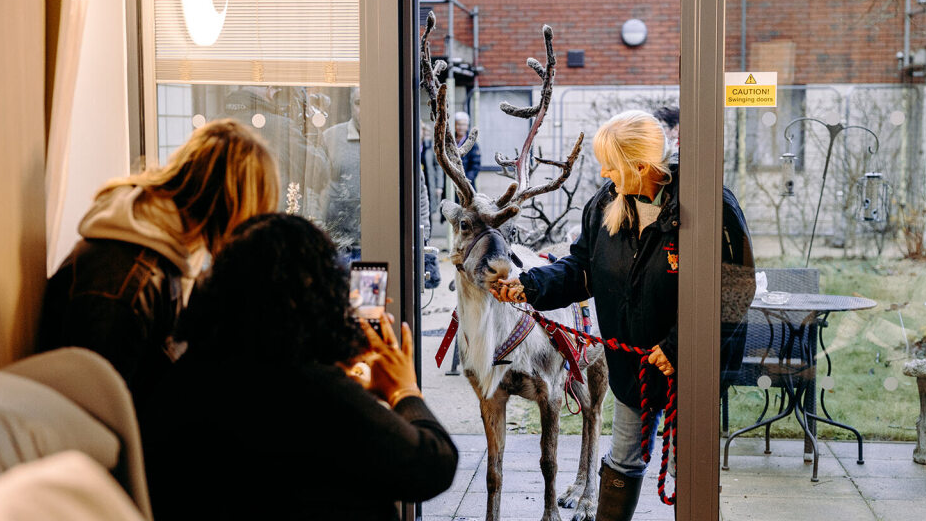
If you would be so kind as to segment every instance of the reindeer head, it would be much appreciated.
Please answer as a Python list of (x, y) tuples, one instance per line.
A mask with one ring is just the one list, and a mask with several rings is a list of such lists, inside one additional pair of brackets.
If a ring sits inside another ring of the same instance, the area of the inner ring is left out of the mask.
[(458, 190), (459, 204), (445, 199), (441, 204), (441, 211), (451, 224), (454, 232), (451, 248), (451, 260), (457, 268), (470, 282), (487, 289), (497, 280), (507, 278), (511, 270), (511, 263), (521, 263), (511, 252), (507, 239), (506, 223), (520, 212), (521, 205), (530, 198), (558, 189), (568, 178), (580, 150), (584, 135), (580, 134), (568, 158), (562, 162), (536, 157), (536, 162), (556, 166), (562, 173), (546, 185), (530, 187), (530, 157), (533, 141), (543, 121), (551, 100), (555, 65), (555, 57), (552, 46), (553, 32), (549, 26), (542, 27), (546, 50), (546, 66), (541, 65), (535, 58), (529, 58), (526, 63), (542, 80), (541, 96), (537, 104), (529, 107), (516, 107), (504, 102), (500, 105), (501, 110), (510, 116), (534, 120), (517, 158), (509, 159), (496, 152), (495, 160), (504, 170), (513, 169), (515, 181), (497, 200), (476, 192), (465, 176), (461, 157), (471, 150), (479, 131), (474, 127), (465, 142), (458, 147), (448, 120), (448, 109), (446, 101), (446, 85), (439, 83), (438, 76), (447, 66), (442, 60), (431, 64), (428, 36), (435, 24), (434, 14), (430, 12), (421, 42), (421, 82), (430, 97), (431, 117), (435, 120), (434, 151), (439, 163)]

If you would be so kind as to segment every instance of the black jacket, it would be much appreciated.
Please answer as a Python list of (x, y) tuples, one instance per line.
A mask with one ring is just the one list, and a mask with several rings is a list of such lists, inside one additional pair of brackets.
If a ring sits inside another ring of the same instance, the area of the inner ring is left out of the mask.
[(756, 287), (755, 278), (755, 265), (750, 234), (744, 215), (734, 194), (724, 186), (723, 191), (723, 212), (721, 284), (721, 385), (724, 389), (739, 371), (744, 353), (748, 322), (746, 318), (749, 307), (754, 297)]
[(474, 143), (472, 149), (467, 154), (462, 157), (462, 161), (465, 175), (472, 185), (475, 186), (475, 180), (481, 169), (481, 155), (478, 143)]
[[(612, 237), (603, 226), (603, 210), (617, 196), (610, 181), (595, 194), (583, 211), (581, 234), (571, 247), (569, 255), (548, 266), (534, 268), (520, 276), (528, 302), (540, 310), (554, 309), (591, 297), (595, 298), (598, 324), (602, 337), (645, 349), (659, 345), (673, 366), (677, 366), (678, 265), (679, 261), (678, 240), (679, 212), (676, 181), (666, 187), (667, 202), (655, 222), (645, 228), (641, 236), (637, 234), (635, 207), (630, 203), (634, 221)], [(618, 399), (632, 407), (640, 407), (639, 355), (606, 349), (610, 387)], [(739, 237), (739, 244), (748, 243), (748, 231), (732, 193), (724, 188), (724, 215), (735, 215), (724, 225), (731, 230), (730, 235)], [(656, 398), (654, 405), (659, 406), (665, 395), (665, 378), (654, 366), (646, 364), (647, 377), (654, 385), (652, 397)], [(673, 177), (677, 180), (677, 165), (673, 165)], [(741, 246), (734, 246), (731, 250), (742, 250)]]
[[(655, 222), (644, 229), (641, 237), (634, 233), (636, 216), (632, 201), (634, 225), (622, 228), (614, 237), (602, 226), (605, 207), (616, 197), (613, 183), (609, 181), (588, 202), (583, 212), (581, 234), (571, 247), (569, 255), (548, 266), (534, 268), (520, 276), (528, 302), (540, 310), (554, 309), (591, 297), (595, 298), (598, 324), (602, 337), (647, 349), (658, 344), (674, 366), (677, 360), (678, 246), (678, 211), (676, 183), (667, 187), (666, 194), (669, 198)], [(606, 349), (610, 388), (621, 402), (636, 408), (640, 408), (640, 386), (638, 378), (641, 357), (635, 354)], [(655, 383), (653, 397), (664, 396), (665, 379), (654, 366), (646, 364), (649, 381)]]
[(270, 362), (249, 354), (218, 357), (193, 345), (171, 370), (162, 387), (150, 397), (151, 420), (143, 428), (146, 468), (155, 518), (168, 520), (231, 519), (296, 519), (397, 520), (396, 500), (424, 501), (448, 489), (454, 477), (458, 454), (451, 439), (420, 398), (410, 397), (400, 400), (391, 411), (334, 366), (315, 364), (304, 368)]
[(76, 346), (88, 348), (102, 355), (113, 364), (135, 396), (156, 381), (171, 363), (165, 349), (166, 340), (173, 332), (182, 307), (181, 273), (177, 266), (153, 250), (142, 246), (117, 240), (83, 239), (76, 246), (46, 285), (38, 344), (39, 352), (59, 347)]

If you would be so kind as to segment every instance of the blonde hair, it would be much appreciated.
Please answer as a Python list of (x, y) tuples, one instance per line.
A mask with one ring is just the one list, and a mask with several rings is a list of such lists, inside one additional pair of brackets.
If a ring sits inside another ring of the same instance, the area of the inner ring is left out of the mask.
[(177, 206), (184, 228), (182, 239), (189, 244), (202, 239), (210, 253), (216, 254), (236, 226), (253, 216), (276, 210), (279, 194), (279, 180), (275, 160), (262, 139), (242, 124), (232, 119), (223, 119), (210, 122), (195, 130), (187, 141), (171, 155), (167, 165), (150, 169), (140, 174), (111, 180), (98, 192), (97, 197), (119, 186), (141, 186), (149, 196), (172, 200)]
[[(668, 160), (671, 150), (668, 146), (665, 134), (658, 120), (650, 114), (639, 110), (629, 110), (614, 116), (599, 128), (593, 139), (593, 148), (595, 156), (604, 169), (619, 171), (642, 177), (642, 171), (654, 170), (664, 175), (659, 184), (668, 184), (672, 181), (669, 171)], [(624, 224), (630, 225), (632, 217), (627, 199), (619, 193), (612, 202), (606, 207), (603, 221), (610, 234), (615, 235)]]

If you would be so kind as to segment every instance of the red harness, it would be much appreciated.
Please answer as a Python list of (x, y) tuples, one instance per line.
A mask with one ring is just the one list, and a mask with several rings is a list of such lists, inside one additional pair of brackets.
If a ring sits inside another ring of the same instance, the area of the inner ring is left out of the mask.
[[(572, 339), (561, 330), (551, 325), (543, 326), (557, 352), (564, 358), (569, 374), (566, 383), (566, 390), (576, 399), (575, 395), (571, 389), (571, 381), (576, 380), (584, 384), (584, 379), (579, 364), (580, 357), (587, 363), (586, 343), (583, 338), (577, 336)], [(503, 365), (511, 363), (506, 357), (525, 340), (537, 322), (535, 318), (527, 313), (518, 323), (507, 339), (496, 348), (493, 358), (493, 365)], [(436, 364), (440, 367), (458, 330), (459, 324), (459, 318), (455, 309), (451, 316), (451, 320), (435, 357)], [(583, 326), (583, 312), (587, 308), (581, 308), (577, 305), (573, 305), (577, 328)]]

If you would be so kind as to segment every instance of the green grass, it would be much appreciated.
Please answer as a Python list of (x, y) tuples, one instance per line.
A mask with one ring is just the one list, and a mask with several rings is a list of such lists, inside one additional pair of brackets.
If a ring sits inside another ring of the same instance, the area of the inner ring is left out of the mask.
[[(897, 311), (889, 311), (890, 306), (908, 304), (900, 310), (910, 343), (926, 336), (926, 278), (926, 263), (920, 261), (876, 259), (815, 259), (814, 265), (821, 271), (821, 293), (863, 296), (875, 300), (879, 306), (869, 310), (831, 314), (823, 338), (832, 359), (835, 387), (826, 393), (826, 408), (835, 419), (858, 428), (866, 440), (912, 441), (916, 439), (915, 423), (919, 414), (919, 401), (916, 381), (902, 374), (903, 363), (909, 359)], [(758, 388), (736, 386), (729, 391), (730, 431), (753, 424), (762, 410), (765, 397)], [(779, 438), (799, 438), (803, 434), (792, 414), (788, 419), (773, 423), (772, 436)], [(564, 406), (560, 421), (561, 433), (579, 434), (581, 430), (581, 415), (571, 416)], [(850, 432), (818, 423), (818, 433), (825, 439), (855, 439)], [(532, 404), (527, 407), (524, 432), (539, 433), (539, 410)], [(614, 398), (609, 391), (604, 405), (602, 434), (610, 434)], [(800, 259), (757, 259), (757, 265), (764, 267), (781, 267), (801, 265)], [(772, 388), (770, 412), (778, 412), (778, 388)], [(891, 392), (883, 384), (889, 376), (896, 379), (898, 387)], [(826, 374), (826, 360), (821, 358), (818, 368), (818, 378)], [(745, 436), (764, 436), (764, 429), (756, 429)], [(823, 413), (818, 403), (818, 413)]]

